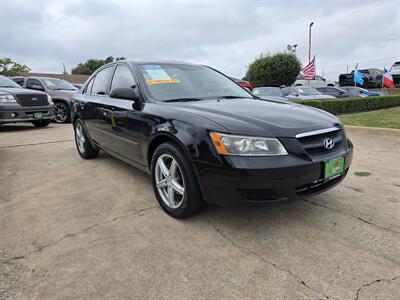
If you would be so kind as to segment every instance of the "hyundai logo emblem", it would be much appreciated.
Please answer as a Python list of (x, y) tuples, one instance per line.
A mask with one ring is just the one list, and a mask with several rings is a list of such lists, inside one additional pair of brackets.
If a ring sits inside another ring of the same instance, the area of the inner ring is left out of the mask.
[(329, 150), (333, 148), (335, 144), (334, 141), (330, 138), (328, 138), (324, 140), (323, 143), (324, 147)]

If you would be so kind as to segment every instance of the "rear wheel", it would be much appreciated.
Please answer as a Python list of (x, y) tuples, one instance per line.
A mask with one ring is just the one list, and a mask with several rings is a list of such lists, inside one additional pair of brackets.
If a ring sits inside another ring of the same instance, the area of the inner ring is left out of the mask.
[(182, 151), (173, 143), (163, 143), (156, 149), (152, 158), (151, 168), (153, 188), (160, 206), (171, 216), (175, 218), (185, 218), (190, 216), (199, 211), (202, 205), (203, 201), (193, 169), (188, 159)]
[(55, 122), (60, 123), (66, 123), (70, 122), (70, 110), (68, 104), (64, 102), (58, 101), (56, 101), (54, 105), (54, 118)]
[(47, 120), (38, 120), (32, 121), (32, 124), (36, 127), (46, 127), (50, 124), (50, 120), (46, 119)]
[(82, 158), (87, 159), (93, 158), (97, 157), (99, 153), (99, 149), (96, 148), (92, 146), (85, 129), (82, 122), (78, 119), (75, 123), (74, 127), (75, 135), (75, 139), (76, 145), (78, 152)]

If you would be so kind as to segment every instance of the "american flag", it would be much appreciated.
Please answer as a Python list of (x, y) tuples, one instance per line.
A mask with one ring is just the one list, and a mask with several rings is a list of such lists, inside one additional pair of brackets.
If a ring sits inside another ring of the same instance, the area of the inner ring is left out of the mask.
[(316, 75), (315, 62), (315, 55), (313, 58), (301, 71), (305, 76), (305, 80), (314, 80)]

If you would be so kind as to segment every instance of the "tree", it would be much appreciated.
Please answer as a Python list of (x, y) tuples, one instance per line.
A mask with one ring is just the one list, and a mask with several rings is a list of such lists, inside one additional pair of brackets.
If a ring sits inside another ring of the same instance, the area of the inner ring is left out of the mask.
[(89, 59), (84, 63), (79, 63), (76, 67), (72, 69), (71, 73), (74, 74), (86, 75), (90, 75), (96, 70), (103, 65), (114, 61), (114, 57), (110, 56), (104, 59)]
[(0, 59), (0, 74), (6, 76), (15, 76), (20, 75), (24, 73), (28, 73), (31, 69), (27, 66), (26, 65), (17, 63), (10, 58), (9, 57), (5, 57)]
[(295, 54), (284, 52), (286, 53), (266, 54), (262, 54), (251, 63), (245, 76), (252, 85), (256, 87), (265, 86), (274, 86), (276, 87), (284, 85), (289, 86), (293, 84), (301, 69), (301, 63)]

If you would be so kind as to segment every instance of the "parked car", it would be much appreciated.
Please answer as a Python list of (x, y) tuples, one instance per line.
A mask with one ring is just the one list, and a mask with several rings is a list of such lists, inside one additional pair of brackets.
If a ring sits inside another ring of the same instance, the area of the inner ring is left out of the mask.
[(43, 91), (49, 94), (52, 98), (54, 102), (54, 120), (58, 123), (66, 123), (70, 122), (71, 118), (70, 103), (70, 99), (73, 94), (79, 90), (66, 80), (48, 77), (12, 77), (12, 81), (13, 80), (20, 85), (25, 88), (33, 90)]
[(50, 96), (43, 92), (29, 90), (21, 88), (17, 83), (0, 74), (0, 124), (22, 122), (30, 122), (37, 127), (47, 127), (53, 118), (53, 107), (54, 105)]
[(72, 83), (72, 85), (78, 89), (78, 90), (82, 88), (83, 86), (83, 84), (76, 83)]
[(352, 86), (342, 86), (341, 89), (346, 91), (347, 92), (352, 96), (350, 97), (358, 97), (377, 96), (381, 96), (385, 95), (384, 93), (380, 92), (370, 91), (366, 89), (360, 87)]
[(346, 91), (340, 88), (332, 87), (316, 87), (315, 89), (321, 93), (321, 94), (328, 95), (338, 98), (345, 98), (354, 97), (353, 95)]
[(334, 99), (335, 97), (328, 95), (324, 95), (319, 92), (314, 88), (310, 87), (305, 87), (300, 86), (296, 87), (288, 87), (282, 88), (282, 92), (284, 96), (290, 100), (306, 100), (325, 99)]
[[(367, 88), (377, 88), (382, 86), (382, 81), (383, 71), (379, 69), (373, 68), (368, 69), (359, 70), (363, 75), (364, 84), (360, 87)], [(352, 70), (351, 73), (345, 74), (340, 74), (339, 77), (339, 85), (342, 86), (354, 86), (354, 70)], [(361, 86), (358, 83), (357, 86)]]
[(315, 80), (305, 80), (305, 76), (303, 74), (299, 74), (296, 79), (296, 80), (293, 85), (294, 86), (305, 86), (310, 87), (329, 86), (335, 86), (335, 82), (331, 81), (327, 81), (326, 79), (319, 75), (315, 76)]
[(399, 85), (400, 83), (400, 61), (398, 61), (394, 63), (390, 69), (390, 72), (393, 78), (394, 83), (395, 85)]
[(251, 91), (252, 91), (254, 87), (247, 81), (231, 77), (229, 77), (241, 86)]
[(288, 99), (284, 97), (283, 92), (282, 94), (281, 88), (277, 87), (257, 87), (259, 88), (254, 88), (252, 91), (252, 93), (262, 99), (269, 100), (276, 100), (287, 101)]
[(172, 217), (183, 218), (192, 215), (202, 207), (203, 201), (222, 204), (245, 203), (260, 204), (281, 202), (326, 191), (343, 180), (347, 173), (352, 160), (352, 143), (346, 136), (342, 123), (333, 115), (317, 109), (287, 102), (257, 101), (251, 93), (240, 87), (225, 75), (209, 67), (187, 63), (150, 61), (146, 62), (136, 62), (125, 60), (107, 64), (95, 71), (80, 91), (72, 96), (73, 125), (77, 150), (80, 156), (85, 159), (97, 157), (100, 149), (150, 174), (155, 195), (162, 208)]

